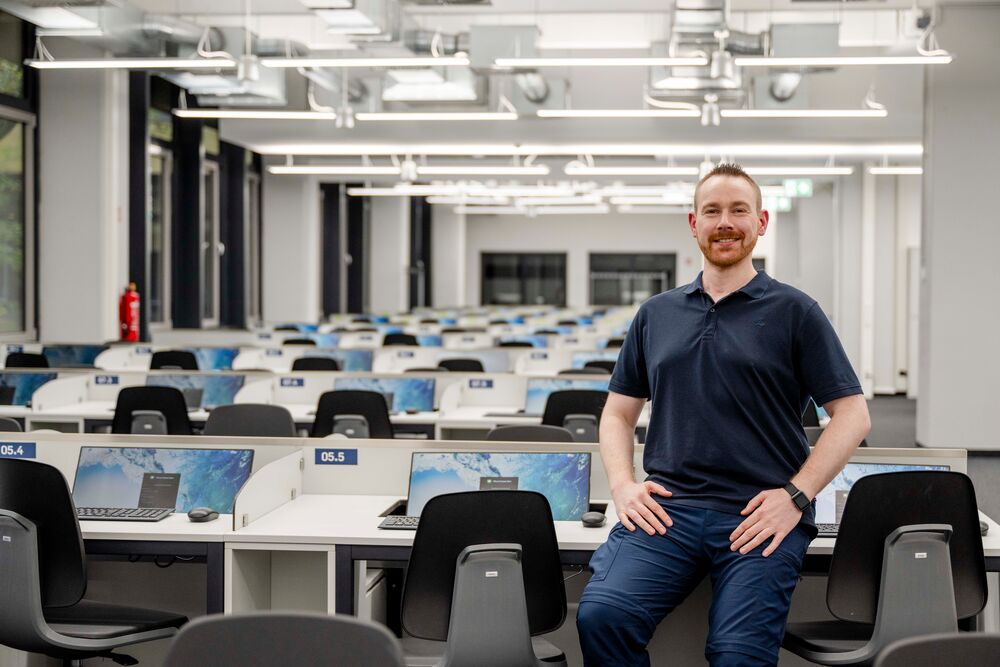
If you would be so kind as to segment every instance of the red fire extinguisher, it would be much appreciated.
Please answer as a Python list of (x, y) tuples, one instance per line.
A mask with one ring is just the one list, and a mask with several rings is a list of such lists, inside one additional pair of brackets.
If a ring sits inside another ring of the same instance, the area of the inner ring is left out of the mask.
[(121, 297), (119, 305), (120, 340), (130, 342), (138, 342), (139, 336), (140, 299), (135, 282), (130, 282)]

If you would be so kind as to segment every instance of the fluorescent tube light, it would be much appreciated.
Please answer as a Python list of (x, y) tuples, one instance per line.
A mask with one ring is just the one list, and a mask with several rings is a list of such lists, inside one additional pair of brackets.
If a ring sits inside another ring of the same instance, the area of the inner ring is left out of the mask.
[(599, 214), (605, 214), (610, 212), (610, 207), (606, 204), (597, 204), (589, 206), (542, 206), (533, 208), (533, 213), (537, 215), (576, 215)]
[(517, 166), (458, 165), (451, 166), (417, 166), (417, 174), (423, 176), (480, 176), (484, 175), (507, 176), (515, 176), (519, 175), (530, 176), (544, 176), (549, 174), (549, 167), (545, 165)]
[(695, 109), (541, 109), (536, 112), (538, 117), (543, 118), (700, 118), (702, 111)]
[(518, 120), (518, 114), (514, 112), (359, 112), (355, 114), (356, 120), (365, 122), (370, 121), (493, 121), (497, 120), (504, 121)]
[(883, 166), (881, 167), (873, 167), (869, 168), (869, 173), (876, 175), (923, 175), (923, 168), (919, 166)]
[(751, 176), (811, 176), (834, 175), (849, 175), (853, 173), (853, 167), (808, 167), (794, 166), (788, 167), (775, 166), (771, 167), (744, 167), (744, 171)]
[(25, 61), (25, 65), (38, 69), (178, 69), (182, 70), (197, 69), (234, 69), (238, 66), (234, 60), (225, 58), (212, 59), (200, 58), (189, 59), (181, 58), (110, 58), (106, 59), (62, 59), (56, 60), (30, 59)]
[(600, 195), (592, 194), (582, 194), (578, 195), (561, 197), (540, 197), (520, 198), (516, 200), (516, 205), (521, 206), (531, 205), (532, 206), (560, 206), (571, 205), (594, 204), (601, 204), (602, 202)]
[(939, 56), (846, 56), (824, 57), (761, 57), (747, 56), (734, 58), (734, 65), (744, 67), (825, 67), (871, 65), (911, 65), (934, 64), (947, 64), (952, 62), (952, 55), (941, 55)]
[(277, 175), (361, 175), (384, 175), (399, 176), (400, 168), (393, 166), (334, 165), (274, 165), (267, 168), (268, 172)]
[(477, 214), (511, 215), (517, 214), (522, 215), (527, 214), (524, 209), (514, 206), (491, 206), (487, 205), (481, 206), (475, 206), (461, 205), (454, 208), (454, 212), (458, 214), (474, 215)]
[(281, 120), (334, 120), (338, 117), (336, 112), (322, 112), (303, 110), (299, 111), (285, 110), (256, 110), (234, 109), (199, 109), (195, 108), (183, 109), (173, 109), (173, 114), (182, 118), (225, 119)]
[(884, 118), (888, 116), (888, 111), (884, 109), (724, 109), (720, 111), (722, 118)]
[(589, 167), (591, 166), (570, 164), (565, 166), (564, 173), (569, 176), (697, 176), (699, 172), (697, 167), (644, 166)]
[(342, 68), (393, 68), (468, 66), (470, 62), (467, 56), (443, 56), (441, 57), (385, 57), (381, 58), (345, 57), (269, 57), (260, 59), (260, 64), (266, 67), (277, 68), (319, 67)]
[(662, 196), (658, 197), (654, 196), (613, 196), (608, 201), (613, 205), (633, 205), (656, 206), (664, 206), (669, 202)]
[(506, 205), (510, 199), (506, 197), (475, 196), (460, 195), (458, 196), (446, 196), (436, 195), (427, 197), (427, 203), (435, 205)]
[(693, 57), (555, 57), (519, 58), (497, 58), (494, 62), (495, 67), (507, 69), (512, 68), (576, 67), (641, 67), (664, 66), (705, 66), (709, 64), (707, 57), (701, 56)]
[(385, 196), (389, 197), (406, 196), (463, 196), (461, 195), (488, 197), (534, 197), (571, 196), (576, 193), (573, 188), (565, 186), (539, 186), (535, 187), (515, 186), (503, 186), (489, 187), (481, 185), (453, 185), (449, 184), (429, 185), (408, 185), (389, 187), (365, 187), (349, 188), (347, 192), (351, 196)]
[(646, 205), (624, 204), (617, 207), (617, 212), (627, 214), (654, 214), (659, 215), (686, 214), (689, 212), (689, 208), (678, 206), (656, 205)]

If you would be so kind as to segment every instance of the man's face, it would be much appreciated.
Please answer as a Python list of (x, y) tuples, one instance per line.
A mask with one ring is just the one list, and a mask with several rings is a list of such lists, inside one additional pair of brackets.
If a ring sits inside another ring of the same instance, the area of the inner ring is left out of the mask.
[(757, 210), (755, 189), (744, 178), (731, 176), (715, 176), (704, 182), (698, 192), (697, 210), (689, 213), (689, 225), (696, 240), (707, 261), (720, 269), (738, 264), (751, 254), (759, 237), (765, 233), (768, 222), (768, 211)]

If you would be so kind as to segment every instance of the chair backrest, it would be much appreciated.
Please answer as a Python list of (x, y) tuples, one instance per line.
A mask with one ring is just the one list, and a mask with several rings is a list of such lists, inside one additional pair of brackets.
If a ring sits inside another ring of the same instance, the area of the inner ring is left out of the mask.
[(317, 357), (305, 356), (294, 359), (291, 370), (294, 371), (340, 371), (340, 365), (337, 360), (329, 357)]
[(203, 431), (204, 435), (219, 436), (254, 437), (295, 437), (297, 433), (293, 418), (288, 410), (281, 405), (243, 403), (245, 404), (218, 405), (210, 414)]
[(14, 386), (0, 385), (0, 405), (12, 405), (16, 394), (16, 387)]
[(122, 388), (118, 395), (112, 426), (112, 433), (127, 434), (132, 432), (132, 412), (136, 410), (151, 410), (161, 412), (165, 417), (169, 435), (192, 435), (192, 430), (183, 393), (178, 388), (157, 386), (136, 386)]
[(403, 372), (406, 374), (416, 374), (437, 373), (448, 372), (448, 369), (440, 367), (412, 367), (404, 370)]
[[(69, 606), (78, 602), (86, 592), (87, 579), (83, 543), (75, 509), (67, 482), (59, 470), (47, 464), (20, 459), (0, 459), (0, 509), (15, 512), (34, 523), (37, 530), (40, 586), (43, 607)], [(6, 585), (22, 574), (0, 567), (0, 586)]]
[(150, 362), (150, 369), (157, 370), (155, 369), (175, 368), (185, 370), (199, 370), (199, 368), (196, 356), (193, 352), (186, 350), (161, 350), (153, 353)]
[(329, 615), (294, 613), (257, 613), (238, 615), (216, 615), (201, 617), (183, 627), (172, 642), (163, 667), (188, 667), (195, 665), (211, 664), (217, 667), (243, 667), (247, 665), (274, 665), (285, 664), (303, 667), (403, 667), (403, 655), (397, 639), (383, 626), (346, 615)]
[(584, 442), (595, 443), (599, 442), (599, 418), (591, 414), (569, 414), (564, 418), (563, 427), (572, 434), (574, 441), (579, 442)]
[(870, 475), (858, 479), (851, 488), (842, 517), (832, 558), (827, 591), (827, 605), (832, 614), (840, 619), (865, 623), (874, 623), (879, 595), (885, 538), (901, 526), (923, 524), (948, 524), (953, 530), (949, 544), (957, 617), (961, 619), (977, 615), (985, 606), (987, 590), (984, 554), (974, 487), (971, 480), (963, 473), (938, 471), (912, 471)]
[(592, 360), (587, 362), (583, 365), (585, 369), (601, 369), (605, 370), (609, 373), (613, 373), (616, 362), (611, 360)]
[(21, 432), (23, 430), (19, 422), (12, 418), (6, 417), (0, 417), (0, 432)]
[(438, 366), (453, 372), (485, 372), (483, 364), (479, 359), (471, 358), (452, 358), (439, 361)]
[(440, 495), (429, 500), (423, 509), (411, 553), (402, 595), (401, 625), (410, 634), (419, 638), (443, 641), (447, 639), (457, 558), (466, 546), (479, 544), (505, 543), (521, 545), (523, 553), (523, 583), (526, 596), (530, 631), (533, 636), (553, 631), (563, 623), (566, 613), (566, 600), (557, 541), (550, 506), (544, 496), (534, 491), (479, 491)]
[(418, 346), (419, 342), (416, 336), (409, 334), (396, 332), (398, 333), (389, 333), (384, 336), (383, 342), (383, 346), (401, 345), (410, 346)]
[(316, 346), (316, 342), (310, 338), (294, 337), (296, 338), (288, 338), (283, 341), (281, 345), (288, 345), (311, 346)]
[(501, 341), (498, 345), (498, 347), (519, 348), (529, 348), (533, 347), (533, 344), (527, 341)]
[(552, 392), (547, 399), (542, 418), (542, 424), (557, 426), (563, 426), (566, 416), (573, 414), (589, 414), (595, 416), (599, 423), (608, 395), (607, 391), (571, 389)]
[(959, 665), (978, 666), (995, 665), (1000, 663), (1000, 633), (969, 632), (926, 635), (905, 639), (890, 644), (879, 656), (874, 663), (874, 667), (939, 667), (943, 665)]
[(38, 353), (16, 352), (12, 352), (6, 356), (5, 365), (6, 368), (48, 368), (50, 365), (47, 358), (42, 354)]
[(557, 322), (557, 326), (577, 326), (578, 322), (575, 320), (564, 319), (566, 320), (560, 320)]
[(601, 368), (590, 367), (592, 368), (571, 368), (560, 370), (557, 375), (609, 375), (611, 372)]
[(157, 435), (169, 435), (166, 419), (162, 412), (155, 410), (134, 410), (132, 413), (131, 428), (130, 433), (134, 434)]
[(298, 332), (299, 328), (294, 325), (280, 325), (274, 327), (273, 331), (278, 332)]
[(607, 343), (606, 348), (610, 349), (621, 348), (624, 343), (624, 338), (618, 337), (609, 339)]
[(819, 427), (820, 425), (816, 403), (810, 398), (802, 414), (801, 420), (804, 427)]
[(363, 415), (368, 423), (370, 437), (377, 439), (390, 439), (394, 437), (387, 404), (384, 396), (378, 392), (359, 390), (335, 390), (321, 394), (317, 407), (314, 423), (310, 433), (310, 437), (324, 437), (331, 434), (333, 430), (334, 418), (340, 415)]
[(488, 433), (486, 439), (492, 441), (525, 442), (573, 442), (574, 438), (568, 430), (560, 426), (544, 425), (503, 425), (492, 428)]

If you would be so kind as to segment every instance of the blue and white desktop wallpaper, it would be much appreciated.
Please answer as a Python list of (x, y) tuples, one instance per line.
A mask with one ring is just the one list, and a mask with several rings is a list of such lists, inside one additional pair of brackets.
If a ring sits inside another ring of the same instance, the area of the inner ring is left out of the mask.
[(137, 507), (144, 473), (180, 473), (180, 481), (175, 511), (186, 512), (195, 507), (209, 507), (221, 513), (231, 513), (236, 495), (252, 472), (253, 450), (82, 447), (73, 492), (75, 505), (82, 507)]
[(198, 364), (199, 369), (204, 371), (211, 370), (231, 370), (233, 361), (239, 352), (239, 348), (201, 347), (187, 348), (195, 354)]
[(574, 353), (572, 357), (572, 368), (583, 368), (589, 361), (609, 361), (616, 362), (619, 355), (620, 349), (614, 349), (609, 351), (593, 352), (586, 352)]
[(815, 522), (820, 523), (839, 523), (848, 493), (856, 481), (868, 475), (884, 473), (912, 471), (947, 471), (951, 468), (946, 465), (921, 465), (899, 464), (859, 463), (848, 463), (845, 467), (816, 497), (816, 515)]
[(517, 489), (535, 491), (543, 494), (548, 499), (555, 521), (576, 521), (589, 507), (591, 457), (589, 453), (494, 453), (452, 452), (444, 453), (418, 452), (413, 455), (407, 509), (407, 515), (418, 516), (429, 499), (435, 496), (447, 493), (480, 490), (481, 479), (485, 477), (517, 477)]
[(6, 372), (0, 374), (0, 386), (11, 387), (15, 388), (12, 405), (26, 405), (36, 390), (46, 383), (57, 378), (57, 373)]
[(531, 415), (542, 415), (549, 395), (555, 391), (573, 389), (581, 389), (603, 391), (608, 391), (609, 380), (582, 380), (529, 378), (527, 386), (525, 413)]
[(335, 381), (334, 388), (338, 390), (359, 390), (374, 391), (385, 395), (392, 394), (394, 403), (390, 406), (390, 412), (403, 412), (409, 410), (414, 410), (420, 412), (431, 412), (434, 407), (435, 381), (431, 379), (421, 378), (339, 378)]
[(341, 349), (321, 347), (314, 349), (308, 350), (304, 356), (324, 357), (336, 359), (340, 365), (341, 371), (350, 372), (364, 372), (371, 371), (373, 360), (373, 351), (360, 349)]
[(96, 357), (103, 351), (108, 349), (108, 345), (77, 345), (47, 345), (43, 347), (42, 353), (49, 362), (50, 367), (57, 368), (77, 368), (82, 367), (93, 368)]
[(217, 376), (186, 374), (169, 374), (165, 375), (147, 375), (147, 386), (163, 386), (174, 387), (178, 389), (199, 388), (203, 390), (201, 407), (210, 409), (222, 405), (228, 405), (233, 403), (236, 394), (242, 387), (245, 381), (245, 375), (221, 375)]

